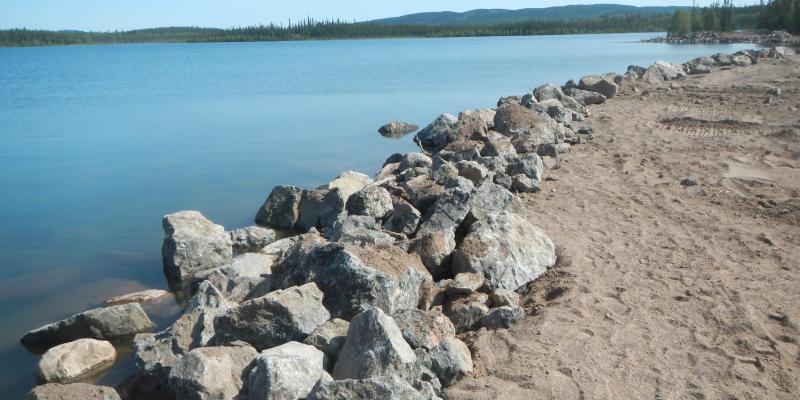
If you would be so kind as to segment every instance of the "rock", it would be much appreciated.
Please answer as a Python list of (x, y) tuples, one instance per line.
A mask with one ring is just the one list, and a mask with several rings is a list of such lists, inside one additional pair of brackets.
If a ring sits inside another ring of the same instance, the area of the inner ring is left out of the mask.
[(476, 161), (484, 167), (491, 173), (495, 175), (500, 173), (504, 174), (507, 168), (508, 164), (507, 159), (514, 159), (517, 157), (516, 154), (510, 154), (505, 157), (496, 156), (490, 157), (482, 157)]
[(493, 290), (499, 288), (515, 290), (540, 276), (556, 261), (554, 244), (541, 229), (531, 224), (523, 217), (507, 212), (502, 212), (488, 216), (472, 225), (468, 234), (454, 254), (452, 267), (455, 272), (470, 272), (483, 275), (489, 288)]
[(181, 211), (173, 214), (166, 215), (163, 219), (164, 238), (162, 248), (162, 254), (165, 270), (170, 277), (179, 280), (190, 278), (196, 272), (221, 266), (229, 262), (232, 257), (232, 243), (229, 235), (221, 225), (214, 224), (197, 211)]
[(656, 84), (662, 81), (671, 81), (685, 78), (686, 74), (681, 65), (670, 63), (663, 61), (656, 61), (653, 65), (652, 64), (642, 76), (642, 80), (652, 84)]
[(432, 165), (432, 159), (426, 155), (421, 153), (407, 153), (402, 156), (400, 160), (400, 164), (398, 167), (398, 172), (401, 172), (411, 168), (421, 167), (424, 168), (430, 168)]
[(433, 158), (432, 171), (432, 177), (434, 181), (440, 184), (444, 184), (448, 179), (453, 177), (458, 176), (458, 171), (456, 167), (451, 163), (438, 156)]
[(438, 346), (431, 350), (430, 355), (433, 369), (436, 373), (443, 386), (450, 386), (473, 370), (473, 364), (470, 351), (465, 343), (454, 337), (447, 337)]
[(442, 149), (454, 139), (456, 126), (458, 119), (450, 114), (441, 114), (437, 119), (417, 133), (414, 140), (423, 150), (433, 153), (435, 153)]
[(227, 300), (217, 287), (207, 281), (203, 281), (199, 286), (197, 291), (188, 304), (181, 318), (188, 318), (187, 325), (191, 326), (191, 343), (187, 349), (204, 346), (207, 346), (215, 336), (214, 319), (227, 310), (236, 306), (236, 304)]
[(549, 83), (538, 87), (534, 89), (533, 93), (536, 98), (538, 102), (554, 99), (560, 101), (564, 94), (562, 90), (559, 86)]
[(484, 219), (487, 215), (501, 211), (507, 211), (525, 217), (527, 214), (524, 204), (521, 199), (499, 185), (488, 181), (485, 182), (475, 190), (469, 200), (469, 212), (466, 218), (467, 224), (470, 225), (475, 222)]
[(494, 127), (494, 117), (497, 112), (493, 109), (479, 109), (475, 110), (466, 110), (459, 113), (458, 120), (459, 122), (457, 127), (458, 135), (462, 138), (474, 138), (482, 136)]
[(125, 304), (94, 309), (75, 315), (64, 320), (41, 327), (29, 332), (22, 337), (21, 342), (26, 345), (49, 347), (83, 338), (104, 339), (114, 339), (133, 335), (139, 332), (152, 328), (153, 324), (147, 316), (139, 303), (129, 303)]
[(230, 265), (228, 265), (210, 270), (204, 271), (195, 275), (195, 279), (202, 281), (207, 280), (216, 287), (223, 294), (226, 299), (238, 302), (243, 301), (253, 289), (260, 285), (265, 285), (269, 286), (271, 281), (271, 267), (273, 262), (273, 258), (265, 254), (257, 253), (244, 253), (234, 257)]
[(455, 165), (459, 172), (459, 175), (473, 182), (474, 185), (480, 185), (490, 175), (486, 168), (474, 161), (459, 161)]
[[(549, 130), (555, 123), (550, 117), (528, 109), (520, 105), (510, 104), (506, 104), (498, 108), (494, 123), (496, 131), (508, 136), (512, 136), (518, 133), (536, 131), (536, 133), (543, 133), (541, 131)], [(541, 125), (548, 125), (543, 130)]]
[(598, 75), (591, 75), (581, 78), (578, 85), (579, 89), (599, 93), (608, 98), (614, 97), (619, 89), (618, 84), (614, 82), (614, 80), (604, 76)]
[(682, 180), (681, 180), (680, 184), (685, 187), (689, 187), (696, 186), (699, 184), (699, 179), (696, 175), (691, 175), (686, 178)]
[(393, 319), (378, 308), (373, 308), (356, 315), (351, 321), (346, 340), (333, 370), (333, 377), (338, 380), (343, 379), (363, 379), (384, 376), (391, 376), (410, 377), (414, 375), (417, 362), (416, 356), (409, 344), (405, 341), (399, 328)]
[(49, 383), (35, 388), (27, 395), (26, 400), (120, 400), (120, 397), (113, 387), (99, 386), (83, 383), (62, 384), (54, 383)]
[(715, 61), (715, 65), (722, 66), (729, 66), (733, 64), (732, 57), (730, 55), (722, 53), (718, 53), (713, 55), (712, 56), (712, 57)]
[(311, 345), (323, 352), (329, 360), (335, 361), (344, 344), (349, 326), (349, 322), (338, 318), (334, 318), (320, 326), (305, 339), (304, 343)]
[(393, 121), (381, 126), (378, 130), (381, 135), (385, 137), (396, 138), (401, 137), (420, 128), (417, 125), (410, 123), (399, 121)]
[(523, 174), (519, 174), (512, 177), (511, 190), (518, 193), (536, 193), (540, 191), (541, 185), (540, 181), (530, 178)]
[(354, 215), (362, 215), (369, 216), (374, 218), (381, 219), (387, 214), (392, 211), (393, 207), (392, 199), (389, 193), (385, 188), (378, 186), (368, 186), (350, 196), (346, 204), (347, 214)]
[[(316, 190), (303, 190), (300, 201), (298, 205), (298, 217), (293, 229), (299, 232), (306, 232), (313, 228), (321, 227), (321, 215), (327, 211), (325, 205), (329, 190), (327, 189), (318, 189)], [(338, 215), (343, 209), (344, 200), (340, 202), (333, 202), (332, 204), (338, 203), (338, 209), (334, 211), (334, 215)]]
[(459, 189), (467, 192), (471, 192), (475, 189), (475, 184), (470, 180), (466, 178), (461, 176), (457, 176), (449, 179), (445, 182), (444, 187), (445, 190), (452, 189)]
[(275, 291), (264, 296), (243, 302), (237, 307), (231, 308), (216, 318), (214, 322), (217, 343), (228, 344), (241, 340), (253, 345), (257, 349), (262, 349), (274, 347), (290, 341), (302, 341), (318, 327), (330, 319), (330, 312), (322, 305), (323, 294), (315, 284), (309, 283), (302, 286)]
[(501, 187), (505, 189), (510, 189), (512, 184), (512, 180), (510, 176), (504, 173), (497, 173), (493, 178), (493, 182)]
[(518, 305), (517, 307), (511, 306), (502, 306), (497, 308), (491, 309), (489, 313), (481, 319), (481, 325), (490, 330), (503, 329), (507, 329), (521, 321), (524, 317), (524, 311)]
[(176, 400), (190, 399), (195, 400), (230, 399), (244, 399), (246, 395), (244, 388), (248, 374), (258, 353), (251, 346), (239, 346), (235, 347), (204, 347), (193, 350), (181, 358), (171, 371), (169, 378), (169, 384), (176, 396)]
[(68, 383), (93, 375), (113, 365), (116, 358), (116, 350), (110, 342), (91, 339), (80, 339), (75, 341), (62, 344), (49, 349), (42, 357), (38, 365), (37, 374), (41, 380), (45, 382)]
[(312, 391), (306, 400), (424, 400), (433, 400), (419, 392), (406, 381), (396, 376), (385, 376), (376, 378), (362, 379), (354, 379), (338, 380), (330, 382), (320, 382)]
[(409, 252), (419, 256), (422, 262), (434, 279), (439, 279), (450, 274), (450, 257), (456, 246), (455, 235), (455, 231), (451, 230), (436, 232), (432, 231), (421, 233), (412, 243)]
[(330, 231), (330, 240), (334, 242), (345, 243), (361, 246), (371, 244), (387, 244), (391, 245), (395, 242), (395, 238), (383, 231), (381, 225), (371, 216), (355, 215), (351, 215), (336, 222)]
[(519, 307), (519, 295), (512, 290), (499, 288), (493, 291), (490, 295), (490, 300), (492, 307), (502, 307), (504, 306)]
[(351, 171), (346, 171), (341, 174), (322, 188), (331, 190), (339, 188), (341, 196), (346, 202), (352, 194), (360, 190), (374, 181), (367, 175), (362, 173)]
[(449, 230), (454, 232), (457, 227), (461, 224), (469, 211), (469, 200), (471, 196), (470, 191), (460, 188), (451, 188), (442, 193), (428, 211), (419, 228), (418, 235), (429, 232), (440, 232)]
[(448, 161), (455, 163), (461, 161), (475, 161), (481, 157), (480, 153), (478, 148), (479, 146), (477, 142), (470, 142), (467, 144), (461, 141), (461, 143), (465, 148), (455, 150), (455, 151), (446, 150), (438, 153), (439, 156)]
[(489, 139), (480, 152), (481, 156), (486, 157), (499, 157), (516, 156), (517, 154), (516, 150), (508, 137), (501, 134), (493, 135), (492, 136), (490, 131)]
[(273, 268), (273, 277), (276, 288), (289, 287), (314, 281), (324, 294), (323, 302), (333, 317), (348, 319), (354, 315), (371, 308), (378, 307), (390, 313), (403, 309), (416, 308), (424, 296), (425, 289), (432, 285), (431, 278), (418, 257), (408, 254), (396, 246), (379, 245), (362, 247), (332, 243), (315, 246), (299, 255), (297, 259), (289, 259)]
[(256, 365), (249, 374), (248, 382), (249, 400), (288, 400), (305, 399), (320, 379), (332, 380), (323, 367), (324, 354), (312, 346), (295, 342), (289, 342), (280, 346), (265, 350), (256, 358)]
[(461, 333), (470, 330), (476, 329), (479, 325), (483, 317), (489, 313), (489, 309), (486, 305), (488, 302), (488, 296), (482, 293), (475, 292), (468, 295), (450, 299), (445, 305), (443, 309), (444, 314), (452, 321), (457, 333)]
[(705, 74), (709, 74), (709, 73), (713, 72), (713, 68), (706, 65), (699, 64), (690, 67), (688, 72), (690, 75)]
[(585, 106), (591, 105), (600, 104), (604, 103), (608, 98), (600, 93), (574, 88), (567, 90), (567, 94), (573, 98), (581, 104)]
[(499, 99), (497, 103), (497, 107), (499, 108), (503, 106), (504, 105), (509, 104), (520, 105), (522, 100), (522, 96), (504, 96)]
[(402, 310), (394, 314), (394, 319), (401, 331), (403, 337), (412, 348), (422, 348), (430, 350), (437, 346), (444, 339), (455, 336), (455, 329), (451, 321), (444, 315), (437, 311), (426, 311), (414, 309), (415, 310)]
[(510, 162), (507, 168), (506, 173), (511, 176), (522, 174), (530, 178), (539, 182), (542, 180), (543, 164), (540, 157), (536, 154), (529, 154), (519, 158), (515, 162)]
[(299, 217), (299, 206), (302, 196), (303, 190), (293, 186), (280, 185), (274, 188), (259, 210), (254, 221), (261, 225), (272, 227), (277, 229), (289, 231), (293, 229)]
[(260, 250), (276, 240), (276, 234), (274, 230), (256, 226), (250, 226), (243, 228), (237, 229), (231, 232), (230, 233), (233, 249), (242, 252), (255, 252)]
[(742, 54), (738, 55), (734, 55), (731, 59), (731, 60), (734, 65), (741, 66), (746, 66), (750, 65), (755, 64), (754, 60), (751, 56)]
[(422, 213), (425, 213), (443, 192), (443, 188), (434, 181), (427, 177), (420, 176), (403, 183), (402, 189), (406, 199), (418, 210)]
[(421, 213), (411, 205), (404, 201), (399, 201), (394, 207), (391, 213), (384, 224), (382, 229), (405, 235), (412, 235), (416, 230), (421, 218)]
[(104, 304), (109, 305), (115, 305), (131, 303), (141, 303), (157, 301), (174, 295), (171, 292), (158, 289), (149, 289), (147, 290), (141, 291), (124, 295), (112, 297), (104, 300)]
[(483, 285), (485, 280), (483, 276), (471, 273), (458, 273), (449, 283), (446, 289), (446, 293), (455, 295), (464, 294), (469, 294), (473, 292), (477, 292)]

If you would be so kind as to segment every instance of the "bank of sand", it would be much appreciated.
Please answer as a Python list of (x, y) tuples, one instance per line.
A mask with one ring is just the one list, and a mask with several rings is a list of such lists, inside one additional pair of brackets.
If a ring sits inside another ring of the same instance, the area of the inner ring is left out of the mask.
[[(452, 399), (798, 399), (800, 388), (800, 146), (800, 59), (792, 58), (722, 71), (656, 87), (640, 86), (638, 94), (628, 86), (622, 94), (590, 110), (597, 139), (562, 157), (561, 168), (548, 174), (560, 178), (544, 185), (544, 192), (525, 197), (531, 221), (540, 226), (561, 246), (564, 256), (560, 265), (537, 282), (525, 297), (528, 317), (509, 331), (480, 332), (467, 337), (475, 360), (476, 372), (445, 392)], [(770, 89), (778, 87), (783, 94), (768, 101)], [(681, 181), (693, 175), (697, 186), (682, 186)]]

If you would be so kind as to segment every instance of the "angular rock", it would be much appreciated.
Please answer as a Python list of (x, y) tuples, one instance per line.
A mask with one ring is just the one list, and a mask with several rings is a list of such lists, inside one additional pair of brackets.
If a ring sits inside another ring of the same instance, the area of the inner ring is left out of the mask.
[(289, 342), (280, 346), (265, 350), (256, 358), (256, 366), (251, 370), (248, 380), (249, 400), (286, 400), (305, 399), (320, 379), (332, 380), (323, 367), (324, 354), (312, 346), (295, 342)]
[(306, 232), (312, 228), (321, 227), (321, 216), (325, 211), (325, 201), (329, 191), (328, 189), (319, 189), (315, 190), (303, 190), (298, 207), (298, 218), (293, 229), (300, 232)]
[(447, 302), (443, 308), (443, 313), (452, 321), (457, 333), (460, 333), (478, 328), (483, 317), (489, 313), (488, 302), (488, 296), (482, 293), (475, 292), (468, 295), (452, 298)]
[(419, 259), (395, 246), (378, 245), (365, 247), (329, 243), (316, 246), (304, 252), (296, 259), (289, 259), (272, 269), (276, 288), (288, 287), (314, 281), (324, 294), (323, 302), (333, 316), (347, 319), (367, 309), (378, 307), (390, 313), (403, 309), (416, 308), (428, 287), (432, 286), (431, 278)]
[(448, 179), (453, 177), (458, 176), (458, 171), (456, 167), (451, 163), (438, 156), (433, 158), (432, 169), (432, 177), (434, 181), (440, 184), (444, 184)]
[(302, 196), (303, 190), (297, 187), (291, 186), (279, 185), (274, 188), (257, 213), (255, 220), (258, 224), (288, 231), (293, 229), (299, 217), (299, 206)]
[(330, 312), (322, 305), (323, 294), (315, 284), (309, 283), (302, 286), (275, 291), (264, 296), (243, 302), (237, 307), (230, 308), (214, 320), (214, 327), (216, 334), (216, 343), (229, 344), (240, 340), (249, 343), (257, 349), (264, 349), (274, 347), (290, 341), (302, 341), (318, 327), (330, 319)]
[(188, 399), (195, 400), (230, 399), (246, 399), (245, 382), (258, 354), (251, 346), (238, 346), (236, 347), (204, 347), (193, 350), (181, 358), (170, 372), (169, 383), (178, 400)]
[(585, 106), (591, 105), (600, 104), (604, 103), (608, 98), (600, 93), (573, 88), (573, 89), (566, 90), (568, 94), (581, 104)]
[(58, 322), (43, 326), (27, 333), (22, 337), (21, 342), (26, 345), (49, 347), (83, 338), (104, 339), (114, 339), (133, 335), (153, 327), (153, 324), (147, 316), (139, 303), (129, 303), (125, 304), (94, 309), (73, 316)]
[(330, 382), (320, 382), (312, 391), (306, 400), (424, 400), (433, 400), (425, 396), (414, 388), (406, 381), (398, 377), (392, 376), (381, 377), (365, 379), (352, 379), (338, 380)]
[(501, 186), (488, 181), (478, 187), (473, 193), (468, 203), (469, 211), (466, 221), (470, 225), (476, 221), (484, 219), (487, 215), (501, 211), (507, 211), (525, 217), (527, 214), (524, 204), (521, 199)]
[(339, 188), (341, 196), (344, 200), (346, 202), (352, 194), (360, 190), (374, 181), (367, 175), (362, 173), (351, 171), (345, 171), (322, 188), (331, 190)]
[(80, 339), (75, 341), (62, 344), (49, 349), (42, 357), (38, 365), (37, 374), (41, 380), (45, 382), (70, 383), (95, 374), (113, 365), (116, 358), (116, 350), (110, 342), (91, 339)]
[(159, 289), (149, 289), (147, 290), (141, 291), (113, 297), (104, 300), (104, 304), (109, 305), (115, 305), (131, 303), (141, 303), (157, 301), (174, 296), (171, 292)]
[(492, 307), (501, 307), (506, 306), (519, 307), (519, 294), (518, 294), (512, 290), (499, 288), (493, 291), (490, 295), (490, 301)]
[(641, 79), (648, 83), (655, 84), (664, 81), (669, 81), (686, 78), (686, 73), (681, 65), (670, 63), (663, 61), (657, 61), (649, 67), (643, 75)]
[(380, 127), (378, 131), (382, 136), (387, 137), (394, 138), (401, 137), (420, 128), (416, 125), (411, 123), (399, 121), (392, 121)]
[(523, 217), (507, 212), (501, 212), (487, 217), (471, 226), (470, 231), (454, 254), (452, 267), (455, 272), (470, 272), (483, 275), (487, 279), (486, 284), (491, 290), (501, 288), (515, 290), (540, 276), (556, 261), (554, 244), (541, 229), (531, 224)]
[(503, 135), (499, 134), (497, 136), (493, 136), (490, 131), (489, 139), (490, 138), (481, 150), (480, 154), (484, 157), (504, 157), (517, 155), (516, 150), (510, 140)]
[(121, 400), (119, 395), (113, 387), (99, 386), (83, 383), (62, 384), (54, 383), (49, 383), (35, 388), (27, 395), (26, 400)]
[(423, 213), (433, 204), (443, 191), (442, 187), (433, 180), (425, 176), (421, 176), (412, 179), (402, 184), (403, 197), (407, 200), (418, 210)]
[(304, 343), (311, 345), (323, 352), (328, 358), (335, 361), (345, 342), (349, 326), (349, 322), (338, 318), (334, 318), (317, 328), (314, 332), (305, 339)]
[(458, 273), (449, 283), (446, 288), (446, 293), (458, 295), (461, 294), (469, 294), (473, 292), (477, 292), (483, 285), (485, 281), (483, 276), (471, 273)]
[(510, 189), (512, 184), (512, 180), (510, 176), (504, 173), (498, 173), (494, 175), (493, 182), (506, 190)]
[(384, 224), (382, 229), (401, 234), (408, 235), (413, 234), (416, 230), (422, 215), (418, 210), (408, 203), (404, 201), (399, 201), (394, 207), (391, 213)]
[(257, 253), (244, 253), (234, 257), (230, 265), (228, 265), (210, 270), (204, 271), (195, 275), (196, 279), (201, 281), (206, 280), (212, 284), (223, 294), (226, 299), (237, 302), (244, 300), (250, 292), (260, 285), (269, 285), (271, 280), (271, 267), (273, 262), (273, 258), (265, 254)]
[(579, 89), (599, 93), (608, 98), (614, 97), (619, 89), (618, 84), (614, 82), (614, 80), (601, 75), (589, 75), (581, 78), (578, 84)]
[(431, 158), (424, 154), (420, 153), (407, 153), (402, 156), (400, 160), (400, 164), (398, 167), (398, 173), (408, 169), (417, 167), (428, 168), (432, 167), (432, 162)]
[(165, 271), (172, 279), (183, 280), (189, 278), (196, 272), (221, 266), (231, 261), (232, 253), (232, 245), (231, 238), (221, 225), (214, 224), (197, 211), (181, 211), (173, 214), (167, 215), (163, 218), (164, 239), (162, 246), (162, 254)]
[(381, 225), (377, 223), (374, 217), (361, 215), (351, 215), (335, 222), (330, 232), (330, 240), (334, 242), (353, 244), (358, 246), (374, 244), (387, 244), (391, 245), (395, 242), (395, 238), (383, 231)]
[(474, 185), (480, 185), (489, 175), (488, 170), (475, 161), (459, 161), (455, 165), (459, 172), (459, 175), (473, 182)]
[(415, 310), (402, 310), (394, 314), (394, 319), (401, 331), (403, 337), (412, 348), (422, 348), (430, 350), (438, 346), (441, 341), (449, 337), (455, 336), (455, 328), (450, 320), (444, 315), (437, 311), (426, 311), (414, 309)]
[(514, 176), (519, 174), (523, 174), (528, 177), (537, 181), (541, 182), (542, 178), (543, 166), (541, 159), (537, 154), (529, 154), (519, 158), (515, 162), (510, 162), (507, 168), (506, 173), (511, 176)]
[(362, 215), (369, 216), (374, 218), (381, 219), (393, 209), (393, 205), (391, 197), (389, 193), (385, 188), (378, 186), (368, 186), (350, 196), (346, 204), (346, 208), (349, 215)]
[(504, 174), (507, 168), (508, 164), (508, 159), (514, 159), (517, 157), (516, 154), (510, 154), (505, 157), (496, 156), (490, 157), (482, 157), (476, 161), (488, 170), (493, 174), (503, 173)]
[(515, 307), (507, 305), (491, 309), (489, 313), (481, 319), (481, 326), (482, 326), (490, 330), (507, 329), (521, 321), (524, 317), (524, 310), (518, 306)]
[(455, 230), (444, 230), (442, 231), (429, 231), (419, 234), (410, 247), (409, 252), (418, 255), (423, 263), (434, 279), (440, 279), (450, 274), (450, 264), (451, 254), (456, 249)]
[(440, 232), (448, 230), (454, 231), (463, 221), (469, 211), (469, 200), (471, 196), (471, 192), (460, 188), (453, 188), (445, 191), (436, 201), (428, 211), (418, 230), (418, 235), (423, 233), (432, 232)]
[(256, 226), (248, 226), (250, 227), (241, 228), (230, 232), (232, 242), (232, 246), (234, 250), (242, 252), (255, 252), (260, 250), (276, 240), (276, 234), (274, 230)]
[(541, 185), (540, 181), (530, 178), (523, 174), (519, 174), (512, 177), (511, 190), (518, 193), (536, 193), (540, 191)]
[(442, 149), (454, 139), (456, 127), (458, 120), (456, 117), (449, 114), (443, 114), (430, 124), (417, 133), (414, 140), (423, 150), (433, 153), (435, 153)]
[(473, 364), (470, 351), (465, 343), (454, 337), (447, 337), (439, 345), (430, 351), (430, 356), (433, 368), (443, 386), (450, 386), (473, 370)]
[(415, 353), (403, 337), (400, 329), (392, 318), (378, 308), (372, 308), (357, 315), (352, 319), (348, 330), (348, 335), (333, 370), (333, 377), (338, 380), (343, 379), (363, 379), (384, 376), (392, 376), (409, 377), (414, 376), (417, 368), (417, 359)]

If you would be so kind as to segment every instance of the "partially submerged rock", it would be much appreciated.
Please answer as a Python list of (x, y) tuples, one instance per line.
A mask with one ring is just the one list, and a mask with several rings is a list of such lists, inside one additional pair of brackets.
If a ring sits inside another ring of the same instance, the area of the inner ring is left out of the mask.
[(118, 296), (112, 297), (104, 300), (104, 304), (109, 305), (115, 305), (131, 303), (143, 303), (157, 301), (174, 295), (171, 292), (159, 289), (149, 289), (141, 291)]
[(255, 218), (255, 222), (261, 225), (289, 231), (293, 229), (299, 217), (299, 206), (303, 192), (302, 189), (292, 186), (280, 185), (273, 188), (273, 189), (259, 210)]
[(62, 384), (54, 383), (50, 383), (44, 385), (38, 386), (29, 393), (26, 398), (28, 400), (106, 400), (120, 400), (119, 394), (111, 387), (94, 385), (83, 383)]
[(214, 224), (197, 211), (182, 211), (172, 214), (166, 215), (163, 219), (164, 238), (162, 248), (162, 254), (165, 270), (169, 277), (178, 280), (184, 280), (189, 278), (197, 272), (221, 266), (230, 262), (232, 255), (232, 244), (230, 236), (221, 225)]
[(49, 347), (83, 338), (104, 339), (114, 339), (133, 335), (151, 328), (153, 324), (147, 316), (140, 304), (136, 303), (125, 304), (94, 309), (75, 315), (64, 320), (41, 327), (29, 332), (22, 337), (21, 342), (26, 345)]
[(111, 366), (116, 358), (116, 350), (110, 342), (91, 339), (80, 339), (75, 341), (62, 344), (49, 349), (42, 357), (38, 365), (37, 375), (43, 382), (70, 383), (95, 374)]
[(387, 137), (394, 138), (401, 137), (420, 128), (416, 125), (411, 123), (399, 121), (392, 121), (380, 127), (378, 131), (382, 136)]

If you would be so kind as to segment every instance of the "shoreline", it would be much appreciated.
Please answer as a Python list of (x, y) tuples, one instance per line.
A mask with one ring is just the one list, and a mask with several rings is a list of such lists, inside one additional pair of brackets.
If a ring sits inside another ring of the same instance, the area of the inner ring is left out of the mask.
[[(275, 292), (286, 293), (294, 287), (304, 288), (304, 295), (318, 300), (309, 305), (320, 320), (312, 330), (295, 336), (316, 336), (335, 314), (356, 321), (379, 321), (384, 330), (362, 340), (366, 345), (399, 329), (403, 337), (438, 337), (426, 346), (417, 342), (410, 354), (402, 343), (395, 343), (390, 351), (432, 361), (426, 372), (429, 379), (409, 378), (413, 383), (391, 382), (398, 388), (437, 395), (444, 381), (451, 384), (472, 371), (471, 351), (454, 335), (467, 336), (477, 327), (503, 329), (520, 322), (522, 308), (513, 292), (522, 290), (557, 262), (556, 248), (543, 232), (527, 230), (530, 224), (519, 219), (527, 214), (520, 202), (521, 193), (547, 191), (545, 175), (558, 166), (560, 156), (572, 147), (558, 144), (581, 145), (594, 138), (592, 127), (582, 123), (589, 115), (587, 108), (614, 96), (629, 81), (664, 82), (687, 76), (683, 67), (665, 63), (645, 69), (629, 69), (625, 76), (619, 74), (588, 77), (563, 87), (542, 85), (532, 94), (501, 99), (496, 110), (471, 110), (457, 117), (444, 115), (417, 134), (419, 143), (431, 151), (430, 155), (415, 153), (392, 155), (375, 178), (349, 173), (321, 188), (310, 190), (285, 186), (274, 189), (255, 219), (262, 224), (298, 230), (303, 234), (276, 241), (274, 232), (255, 226), (230, 232), (199, 215), (180, 213), (165, 217), (165, 270), (177, 279), (209, 278), (191, 302), (185, 316), (216, 321), (199, 328), (220, 342), (193, 342), (170, 361), (164, 360), (163, 346), (174, 342), (185, 327), (177, 323), (168, 331), (136, 337), (137, 356), (144, 369), (132, 386), (165, 385), (177, 392), (190, 383), (181, 377), (165, 379), (165, 368), (171, 369), (191, 352), (203, 363), (202, 349), (211, 343), (226, 343), (231, 352), (253, 354), (246, 345), (234, 344), (258, 321), (246, 321), (242, 306), (271, 295), (269, 304), (289, 304)], [(375, 298), (359, 305), (351, 299), (325, 304), (325, 298), (336, 297), (339, 287), (313, 277), (323, 273), (315, 260), (325, 254), (349, 259), (334, 266), (350, 273), (367, 271), (396, 285), (395, 292), (338, 282), (356, 293), (370, 293)], [(497, 238), (494, 247), (517, 249), (512, 259), (519, 261), (511, 276), (497, 275), (491, 267), (498, 262), (468, 244), (487, 246), (481, 238), (498, 229), (521, 230), (519, 242), (506, 243), (507, 238)], [(337, 321), (337, 333), (354, 365), (363, 360), (355, 343), (348, 348), (350, 334)], [(371, 307), (393, 314), (411, 308), (410, 321), (428, 321), (429, 326), (392, 322)], [(334, 377), (367, 378), (384, 375), (386, 371), (357, 371), (334, 367)], [(758, 59), (763, 51), (733, 55), (729, 64)], [(406, 266), (399, 272), (379, 260), (387, 254)], [(699, 58), (685, 68), (692, 72), (714, 68)], [(402, 375), (410, 365), (401, 363), (381, 366)], [(338, 390), (336, 382), (316, 385), (314, 391)], [(436, 366), (438, 357), (459, 359), (460, 363)], [(545, 260), (533, 271), (525, 270), (532, 259)], [(214, 249), (200, 255), (179, 249)], [(255, 296), (251, 295), (267, 278), (270, 283)], [(242, 382), (225, 382), (226, 388), (241, 388)], [(262, 354), (258, 359), (268, 368), (270, 356)], [(526, 248), (534, 237), (539, 246), (536, 250)], [(327, 346), (314, 346), (331, 359)], [(267, 343), (256, 345), (256, 350), (271, 348)], [(306, 269), (298, 277), (295, 268)], [(439, 329), (435, 335), (425, 329)]]

